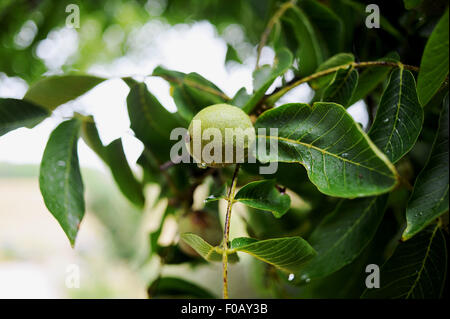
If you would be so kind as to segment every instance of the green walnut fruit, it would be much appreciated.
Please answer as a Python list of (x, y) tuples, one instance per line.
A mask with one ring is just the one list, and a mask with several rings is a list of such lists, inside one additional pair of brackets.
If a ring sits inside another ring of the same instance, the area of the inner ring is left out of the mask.
[[(180, 234), (190, 232), (196, 234), (212, 245), (216, 246), (220, 244), (222, 240), (222, 228), (218, 217), (209, 212), (198, 210), (200, 211), (193, 211), (181, 217), (178, 223), (178, 230)], [(182, 240), (179, 241), (179, 246), (182, 251), (188, 255), (195, 257), (199, 256), (197, 252)]]
[(255, 130), (251, 120), (247, 114), (241, 109), (235, 106), (224, 104), (216, 104), (205, 108), (195, 115), (190, 124), (188, 131), (189, 136), (187, 137), (186, 144), (190, 154), (200, 166), (220, 167), (243, 162), (247, 159), (251, 148), (255, 140)]

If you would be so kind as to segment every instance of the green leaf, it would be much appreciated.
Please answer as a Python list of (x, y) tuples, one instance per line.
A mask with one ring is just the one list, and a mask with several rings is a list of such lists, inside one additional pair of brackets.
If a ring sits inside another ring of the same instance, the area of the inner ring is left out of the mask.
[(23, 127), (28, 127), (30, 128), (38, 124), (50, 115), (49, 111), (39, 106), (29, 102), (17, 99), (9, 98), (0, 98), (0, 136), (4, 135), (10, 131)]
[(230, 99), (214, 84), (195, 72), (187, 74), (180, 72), (168, 70), (158, 66), (153, 72), (153, 76), (159, 76), (170, 82), (173, 90), (172, 94), (180, 116), (188, 123), (192, 120), (193, 116), (199, 112), (202, 109), (210, 105), (224, 103)]
[(424, 107), (438, 90), (448, 75), (449, 71), (449, 12), (447, 7), (447, 10), (439, 21), (428, 40), (423, 53), (419, 71), (417, 89), (419, 100)]
[(161, 66), (157, 66), (153, 71), (152, 75), (161, 77), (170, 82), (174, 84), (181, 84), (182, 81), (186, 75), (186, 73), (181, 72), (167, 69)]
[(206, 289), (195, 284), (180, 278), (172, 277), (160, 277), (152, 283), (148, 289), (148, 294), (149, 298), (175, 298), (173, 297), (182, 298), (186, 298), (213, 299), (217, 298), (216, 296)]
[[(385, 257), (388, 244), (389, 250), (392, 243), (392, 238), (398, 233), (396, 221), (388, 217), (383, 218), (374, 236), (370, 242), (357, 257), (350, 263), (333, 273), (327, 276), (307, 281), (298, 274), (290, 283), (299, 287), (301, 291), (295, 298), (308, 299), (320, 298), (329, 299), (355, 299), (359, 298), (366, 288), (366, 279), (368, 275), (365, 270), (368, 264), (374, 264), (381, 265), (386, 259)], [(311, 262), (313, 264), (314, 258)]]
[(404, 299), (436, 299), (441, 297), (446, 282), (447, 262), (447, 252), (445, 239), (441, 231), (438, 226), (434, 225), (421, 232), (411, 240), (399, 244), (394, 253), (381, 268), (380, 284), (380, 288), (374, 289), (366, 289), (361, 298)]
[(228, 44), (227, 45), (227, 51), (226, 53), (225, 62), (232, 61), (238, 62), (238, 63), (242, 64), (242, 60), (240, 59), (238, 54), (236, 50), (232, 45)]
[(265, 93), (276, 79), (277, 77), (282, 75), (288, 70), (291, 65), (293, 61), (293, 57), (289, 50), (283, 48), (278, 51), (275, 58), (274, 64), (272, 67), (265, 65), (261, 67), (254, 71), (253, 76), (253, 90), (254, 92), (252, 96), (245, 104), (242, 108), (246, 113), (250, 113), (259, 101), (263, 98)]
[(107, 162), (116, 183), (124, 196), (134, 204), (141, 208), (145, 205), (145, 198), (143, 192), (143, 185), (137, 181), (127, 161), (124, 153), (121, 139), (116, 139), (105, 147)]
[(230, 102), (230, 104), (241, 108), (249, 101), (251, 97), (247, 92), (245, 87), (240, 88), (238, 91), (235, 95)]
[(331, 10), (326, 6), (315, 0), (301, 0), (299, 5), (314, 26), (323, 41), (323, 47), (326, 48), (326, 52), (330, 55), (335, 53), (341, 51), (343, 43), (343, 23), (339, 17)]
[(304, 240), (300, 237), (287, 237), (283, 238), (279, 238), (263, 240), (258, 240), (250, 238), (236, 238), (231, 241), (231, 250), (247, 253), (286, 272), (295, 272), (297, 271), (316, 254), (313, 248)]
[(351, 200), (341, 200), (333, 212), (324, 219), (314, 231), (309, 238), (309, 242), (317, 252), (317, 256), (310, 261), (310, 262), (301, 272), (301, 277), (312, 279), (326, 276), (337, 271), (357, 258), (364, 249), (370, 242), (374, 236), (380, 223), (383, 218), (387, 201), (387, 195), (377, 197), (373, 197)]
[(93, 76), (85, 75), (57, 75), (44, 78), (32, 85), (25, 94), (24, 99), (45, 107), (50, 110), (54, 110), (58, 106), (74, 99), (82, 95), (97, 85), (105, 80), (105, 79)]
[(226, 199), (227, 197), (226, 191), (227, 193), (227, 187), (226, 183), (219, 186), (215, 187), (209, 196), (205, 199), (205, 203), (207, 203), (217, 201), (221, 199)]
[[(315, 71), (315, 73), (323, 71), (335, 67), (348, 65), (354, 62), (354, 58), (353, 54), (347, 53), (340, 53), (333, 56), (321, 64)], [(332, 81), (336, 74), (334, 73), (327, 75), (323, 76), (311, 82), (312, 88), (316, 90), (326, 86)]]
[(317, 35), (309, 19), (301, 9), (297, 7), (292, 7), (286, 11), (282, 19), (284, 21), (291, 27), (295, 35), (297, 41), (298, 47), (296, 55), (299, 59), (299, 76), (303, 77), (313, 73), (316, 68), (321, 64), (324, 58), (320, 46)]
[[(321, 192), (331, 196), (344, 197), (361, 197), (379, 194), (390, 191), (397, 183), (397, 174), (395, 169), (382, 152), (376, 147), (343, 107), (337, 104), (318, 102), (311, 107), (307, 104), (287, 104), (264, 112), (255, 123), (255, 129), (266, 128), (266, 134), (257, 133), (258, 145), (270, 146), (270, 140), (275, 140), (278, 144), (278, 152), (269, 152), (263, 149), (258, 149), (257, 157), (262, 162), (296, 162), (302, 164), (307, 170), (309, 179), (314, 183)], [(278, 128), (278, 136), (270, 136), (270, 128)]]
[(354, 40), (354, 35), (357, 24), (362, 22), (362, 18), (355, 19), (354, 9), (345, 3), (344, 0), (335, 0), (328, 3), (329, 6), (333, 11), (343, 22), (343, 47), (346, 48), (351, 48), (353, 44)]
[[(181, 239), (185, 241), (189, 245), (201, 256), (206, 260), (212, 262), (221, 262), (222, 260), (223, 249), (217, 246), (214, 247), (205, 241), (197, 235), (193, 233), (181, 233)], [(228, 262), (236, 262), (239, 260), (237, 255), (232, 251), (228, 251)]]
[(348, 107), (357, 85), (359, 76), (357, 70), (350, 66), (339, 70), (335, 74), (333, 80), (325, 90), (322, 96), (322, 101), (333, 102), (340, 104), (345, 107)]
[(449, 97), (447, 93), (441, 114), (439, 126), (428, 161), (418, 176), (415, 183), (413, 192), (409, 200), (406, 211), (407, 227), (402, 235), (403, 240), (407, 240), (419, 232), (435, 219), (444, 213), (449, 210), (449, 139)]
[(173, 215), (177, 213), (177, 209), (171, 205), (167, 205), (162, 217), (161, 217), (158, 228), (149, 233), (149, 253), (148, 257), (151, 258), (156, 254), (160, 257), (164, 264), (165, 265), (179, 265), (184, 263), (188, 263), (193, 266), (202, 263), (206, 263), (203, 259), (188, 255), (180, 249), (180, 245), (176, 244), (162, 245), (158, 242), (160, 237), (163, 230), (167, 225), (165, 222), (168, 216)]
[(148, 148), (144, 147), (144, 149), (138, 159), (137, 164), (141, 166), (143, 171), (143, 183), (156, 183), (160, 185), (162, 189), (161, 188), (162, 193), (168, 190), (167, 181), (161, 173), (160, 166), (161, 165), (153, 154)]
[(268, 44), (277, 51), (278, 50), (284, 47), (288, 46), (285, 40), (286, 35), (283, 32), (282, 24), (278, 18), (277, 20), (273, 26), (272, 30), (268, 38), (267, 44)]
[(187, 92), (195, 102), (201, 104), (202, 106), (197, 106), (198, 110), (212, 104), (216, 104), (225, 102), (230, 99), (214, 84), (197, 73), (193, 72), (186, 75), (183, 80), (184, 87)]
[(275, 184), (275, 180), (265, 180), (261, 181), (257, 181), (249, 183), (242, 187), (235, 196), (235, 200), (251, 207), (272, 212), (276, 218), (280, 218), (287, 212), (290, 207), (290, 199), (289, 195), (280, 193), (277, 189)]
[(259, 176), (268, 179), (275, 179), (278, 184), (286, 187), (300, 196), (304, 200), (313, 206), (323, 203), (325, 195), (319, 192), (315, 186), (309, 181), (306, 169), (302, 166), (295, 163), (285, 163), (281, 162), (277, 163), (277, 170), (272, 174), (267, 174), (259, 175), (259, 167), (261, 167), (261, 163), (254, 163), (256, 164), (246, 163), (241, 164), (241, 168), (255, 176)]
[[(389, 73), (392, 68), (391, 66), (375, 66), (364, 69), (360, 74), (358, 84), (356, 88), (352, 98), (349, 104), (351, 105), (364, 98), (371, 92), (387, 77)], [(387, 55), (379, 61), (393, 62), (397, 62), (401, 59), (396, 52), (394, 52)]]
[(120, 139), (115, 140), (105, 147), (101, 142), (96, 125), (92, 116), (83, 118), (81, 133), (83, 139), (86, 143), (104, 162), (110, 169), (115, 181), (123, 195), (134, 204), (141, 208), (144, 206), (145, 200), (143, 193), (143, 187), (141, 183), (137, 181), (127, 162), (123, 149), (122, 143)]
[(146, 147), (150, 150), (160, 163), (163, 163), (169, 159), (170, 155), (170, 150), (173, 144), (170, 140), (170, 134), (173, 129), (182, 126), (172, 113), (166, 110), (152, 94), (147, 89), (145, 83), (141, 83), (131, 86), (130, 91), (127, 98), (128, 112), (132, 129), (138, 139), (142, 141)]
[(59, 223), (69, 239), (72, 246), (74, 245), (79, 226), (85, 211), (85, 204), (83, 196), (84, 188), (80, 172), (77, 150), (77, 143), (81, 122), (77, 119), (73, 119), (61, 123), (51, 134), (44, 152), (40, 168), (40, 175), (39, 179), (40, 189), (46, 206)]
[(383, 94), (372, 126), (368, 134), (374, 143), (379, 148), (383, 151), (392, 163), (396, 162), (409, 152), (414, 145), (421, 131), (424, 117), (423, 110), (417, 98), (416, 87), (414, 77), (411, 72), (402, 68), (392, 70), (388, 85)]

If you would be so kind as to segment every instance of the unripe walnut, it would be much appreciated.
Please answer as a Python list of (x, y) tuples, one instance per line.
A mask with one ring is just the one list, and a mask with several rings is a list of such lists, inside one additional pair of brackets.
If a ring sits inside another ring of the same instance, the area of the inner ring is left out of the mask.
[[(196, 234), (212, 245), (215, 246), (220, 244), (222, 240), (222, 228), (219, 221), (218, 217), (212, 214), (205, 211), (193, 211), (181, 217), (178, 223), (178, 229), (180, 234), (190, 232)], [(196, 257), (199, 256), (197, 252), (182, 240), (179, 241), (179, 246), (182, 251), (188, 255)]]
[(205, 108), (195, 115), (190, 124), (188, 130), (189, 136), (186, 144), (190, 154), (199, 164), (212, 167), (222, 167), (232, 164), (244, 162), (249, 154), (249, 150), (255, 140), (255, 130), (249, 116), (241, 109), (235, 106), (224, 104), (217, 104)]

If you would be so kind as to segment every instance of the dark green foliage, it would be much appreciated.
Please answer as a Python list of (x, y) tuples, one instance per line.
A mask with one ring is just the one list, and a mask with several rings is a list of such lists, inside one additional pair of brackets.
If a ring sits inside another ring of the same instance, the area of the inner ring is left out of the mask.
[(50, 115), (50, 112), (44, 108), (27, 101), (8, 98), (6, 99), (0, 99), (0, 136), (5, 134), (12, 130), (22, 127), (26, 127), (31, 128), (38, 124), (43, 120)]
[(361, 298), (420, 299), (436, 299), (441, 297), (444, 288), (447, 269), (447, 254), (446, 241), (442, 232), (436, 224), (428, 228), (409, 241), (399, 244), (394, 253), (381, 268), (381, 280), (380, 289), (366, 289)]
[(213, 294), (204, 288), (198, 286), (188, 281), (179, 278), (171, 277), (160, 277), (153, 282), (148, 289), (148, 294), (149, 298), (165, 298), (169, 297), (174, 298), (174, 297), (181, 298), (188, 298), (211, 299), (216, 298)]

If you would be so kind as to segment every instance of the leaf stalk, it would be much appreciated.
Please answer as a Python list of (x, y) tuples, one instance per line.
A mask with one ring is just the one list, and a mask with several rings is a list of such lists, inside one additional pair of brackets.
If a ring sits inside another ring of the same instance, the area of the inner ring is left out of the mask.
[(295, 79), (287, 84), (287, 85), (281, 88), (270, 95), (266, 96), (261, 104), (267, 105), (271, 106), (290, 90), (300, 85), (301, 84), (306, 83), (326, 75), (328, 75), (337, 71), (348, 67), (357, 68), (361, 68), (377, 66), (381, 66), (398, 67), (403, 68), (417, 72), (420, 69), (416, 66), (406, 65), (399, 62), (379, 61), (368, 61), (366, 62), (353, 62), (334, 67), (317, 72), (303, 78), (299, 79)]
[(234, 171), (229, 192), (227, 198), (227, 202), (228, 200), (225, 222), (224, 228), (223, 243), (222, 259), (223, 269), (223, 298), (228, 299), (228, 248), (229, 237), (230, 223), (232, 208), (234, 201), (235, 194), (237, 181), (237, 175), (241, 164), (237, 163)]

